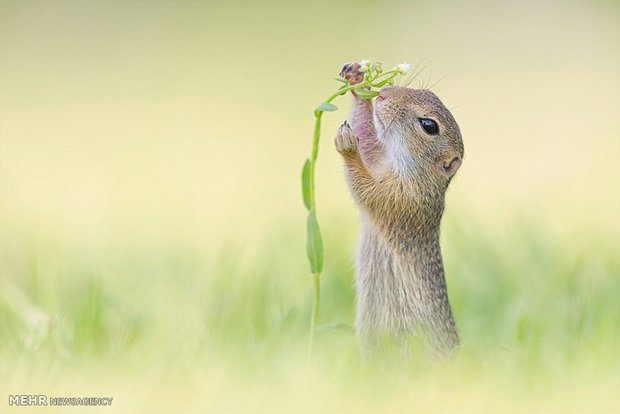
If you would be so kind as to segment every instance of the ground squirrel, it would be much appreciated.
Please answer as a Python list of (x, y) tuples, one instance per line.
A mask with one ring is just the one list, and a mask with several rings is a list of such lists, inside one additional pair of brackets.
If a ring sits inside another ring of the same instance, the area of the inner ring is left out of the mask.
[[(445, 191), (462, 161), (464, 150), (460, 130), (453, 116), (434, 93), (428, 90), (388, 86), (382, 89), (376, 98), (375, 109), (371, 100), (354, 97), (351, 124), (346, 122), (339, 128), (335, 141), (336, 148), (344, 160), (348, 184), (362, 217), (362, 229), (356, 255), (356, 275), (355, 280), (357, 303), (356, 329), (361, 341), (363, 354), (367, 358), (377, 354), (386, 338), (403, 350), (408, 336), (425, 335), (427, 348), (435, 355), (449, 354), (459, 342), (448, 298), (439, 241), (440, 223), (444, 208)], [(340, 76), (355, 84), (364, 80), (358, 63), (344, 65)]]

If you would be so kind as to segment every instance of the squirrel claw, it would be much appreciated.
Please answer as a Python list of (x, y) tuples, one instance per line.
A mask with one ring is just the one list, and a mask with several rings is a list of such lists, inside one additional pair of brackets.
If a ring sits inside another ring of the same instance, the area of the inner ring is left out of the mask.
[(356, 62), (345, 63), (339, 75), (342, 78), (348, 81), (350, 85), (353, 85), (362, 82), (364, 77), (364, 73), (360, 71), (361, 65)]
[(338, 130), (337, 134), (335, 138), (335, 144), (337, 151), (344, 155), (345, 154), (352, 154), (357, 152), (358, 148), (358, 140), (350, 126), (346, 120), (345, 120)]

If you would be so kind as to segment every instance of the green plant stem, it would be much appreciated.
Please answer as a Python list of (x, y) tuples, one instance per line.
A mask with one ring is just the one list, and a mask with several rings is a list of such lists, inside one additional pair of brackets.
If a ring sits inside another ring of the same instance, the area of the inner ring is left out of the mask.
[[(316, 206), (314, 184), (315, 166), (318, 154), (318, 148), (320, 133), (321, 118), (323, 113), (322, 111), (315, 111), (315, 118), (316, 116), (312, 151), (310, 161), (310, 211), (313, 211), (316, 216)], [(314, 337), (316, 329), (316, 324), (318, 312), (319, 300), (319, 294), (320, 282), (319, 280), (320, 272), (313, 273), (314, 283), (314, 298), (311, 317), (310, 338), (310, 344), (309, 351), (312, 352), (314, 343)], [(335, 94), (331, 99), (335, 98)]]
[(314, 345), (314, 337), (316, 330), (316, 325), (319, 303), (319, 296), (320, 288), (319, 273), (313, 273), (314, 283), (314, 291), (315, 291), (311, 320), (310, 345), (310, 351), (311, 353)]

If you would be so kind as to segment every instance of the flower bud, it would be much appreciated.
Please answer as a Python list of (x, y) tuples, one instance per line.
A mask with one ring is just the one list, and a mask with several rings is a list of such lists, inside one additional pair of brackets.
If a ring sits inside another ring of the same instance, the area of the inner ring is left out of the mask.
[(401, 63), (394, 68), (394, 70), (398, 71), (400, 74), (405, 75), (408, 73), (411, 67), (411, 65), (407, 63)]
[(364, 59), (359, 63), (361, 67), (360, 68), (359, 70), (362, 72), (366, 72), (369, 70), (371, 62), (370, 60)]

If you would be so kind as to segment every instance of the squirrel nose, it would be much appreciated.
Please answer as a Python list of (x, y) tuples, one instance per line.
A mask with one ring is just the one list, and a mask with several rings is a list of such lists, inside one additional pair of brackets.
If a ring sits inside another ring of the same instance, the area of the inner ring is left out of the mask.
[(380, 102), (388, 98), (398, 96), (399, 92), (399, 89), (393, 86), (385, 86), (380, 90), (378, 95), (377, 96), (375, 101)]

